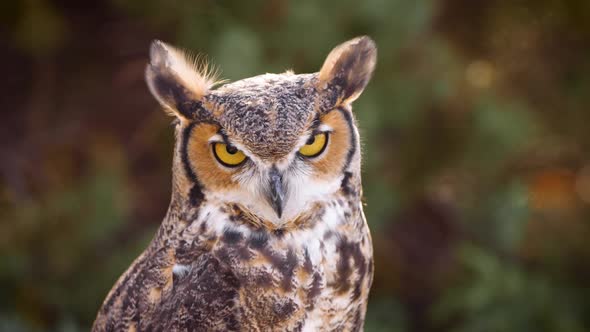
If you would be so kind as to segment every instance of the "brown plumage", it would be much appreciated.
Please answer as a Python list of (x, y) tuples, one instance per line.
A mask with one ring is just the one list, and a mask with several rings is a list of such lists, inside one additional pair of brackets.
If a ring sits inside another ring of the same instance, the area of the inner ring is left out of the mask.
[(92, 331), (362, 331), (373, 270), (371, 239), (361, 206), (360, 147), (358, 133), (350, 105), (361, 93), (369, 81), (375, 65), (376, 47), (368, 37), (361, 37), (344, 43), (333, 50), (318, 73), (297, 75), (292, 73), (260, 75), (213, 89), (214, 80), (193, 67), (182, 53), (157, 40), (152, 45), (146, 76), (151, 92), (167, 111), (177, 117), (175, 150), (173, 164), (173, 192), (170, 207), (156, 235), (148, 247), (120, 278), (107, 296), (96, 318)]

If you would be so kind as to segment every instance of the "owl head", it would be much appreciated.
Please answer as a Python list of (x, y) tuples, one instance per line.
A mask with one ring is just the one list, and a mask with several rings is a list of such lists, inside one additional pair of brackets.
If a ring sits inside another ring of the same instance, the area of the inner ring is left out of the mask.
[(349, 190), (347, 186), (354, 179), (360, 187), (360, 144), (350, 104), (358, 98), (370, 79), (376, 63), (376, 46), (369, 37), (360, 37), (339, 45), (330, 52), (319, 72), (308, 74), (264, 74), (219, 86), (208, 70), (180, 51), (160, 41), (154, 41), (151, 46), (149, 63), (146, 70), (146, 79), (151, 92), (168, 113), (177, 118), (174, 176), (174, 192), (193, 204), (210, 203), (224, 205), (239, 205), (250, 214), (277, 226), (289, 223), (313, 205), (331, 200)]

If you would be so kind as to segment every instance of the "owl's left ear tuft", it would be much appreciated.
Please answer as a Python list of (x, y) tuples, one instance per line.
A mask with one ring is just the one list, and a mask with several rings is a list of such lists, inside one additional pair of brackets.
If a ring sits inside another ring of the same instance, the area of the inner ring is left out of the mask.
[(158, 40), (152, 42), (150, 49), (150, 61), (146, 69), (146, 81), (152, 94), (167, 111), (179, 117), (183, 117), (188, 119), (195, 118), (195, 111), (200, 109), (200, 103), (203, 98), (216, 83), (215, 79), (216, 73), (209, 69), (205, 61), (200, 61), (198, 57), (193, 57)]
[(331, 99), (330, 107), (335, 107), (345, 104), (349, 104), (358, 98), (370, 80), (376, 64), (377, 50), (376, 46), (373, 40), (365, 35), (348, 41), (334, 48), (327, 57), (319, 73), (318, 80), (318, 88), (325, 97)]

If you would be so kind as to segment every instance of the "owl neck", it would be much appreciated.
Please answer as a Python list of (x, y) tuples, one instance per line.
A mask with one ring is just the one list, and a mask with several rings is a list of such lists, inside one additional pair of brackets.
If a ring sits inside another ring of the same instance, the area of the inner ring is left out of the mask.
[(207, 196), (196, 183), (185, 188), (174, 185), (171, 201), (167, 215), (160, 230), (166, 229), (167, 234), (183, 232), (187, 227), (194, 229), (205, 229), (205, 225), (216, 236), (221, 237), (226, 230), (236, 228), (246, 230), (246, 233), (258, 233), (262, 232), (271, 235), (275, 235), (279, 237), (287, 233), (302, 230), (309, 230), (319, 226), (325, 228), (319, 224), (326, 222), (330, 225), (348, 223), (351, 219), (355, 222), (362, 219), (358, 216), (362, 213), (359, 203), (362, 195), (360, 177), (359, 172), (344, 172), (339, 190), (322, 201), (314, 202), (305, 207), (304, 211), (291, 220), (278, 225), (257, 216), (240, 204), (228, 202), (221, 202)]

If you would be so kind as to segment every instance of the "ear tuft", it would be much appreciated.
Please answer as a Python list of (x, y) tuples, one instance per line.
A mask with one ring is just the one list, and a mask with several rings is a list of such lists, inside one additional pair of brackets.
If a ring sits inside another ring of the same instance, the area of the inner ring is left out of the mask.
[(154, 40), (150, 47), (150, 61), (146, 69), (146, 80), (151, 92), (161, 105), (174, 114), (183, 116), (187, 118), (191, 117), (190, 110), (193, 108), (192, 104), (199, 103), (212, 87), (221, 82), (216, 81), (217, 72), (211, 69), (202, 58), (191, 56), (158, 40)]
[(156, 67), (162, 67), (166, 66), (166, 56), (168, 52), (166, 48), (166, 44), (159, 40), (155, 40), (151, 42), (149, 56), (150, 54), (150, 65)]
[(319, 73), (318, 80), (318, 87), (321, 92), (329, 94), (326, 96), (333, 101), (331, 106), (334, 107), (344, 104), (349, 104), (358, 98), (370, 80), (376, 64), (377, 49), (373, 40), (365, 35), (348, 41), (334, 48), (327, 57)]

